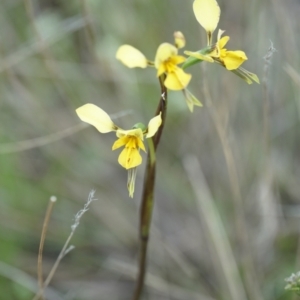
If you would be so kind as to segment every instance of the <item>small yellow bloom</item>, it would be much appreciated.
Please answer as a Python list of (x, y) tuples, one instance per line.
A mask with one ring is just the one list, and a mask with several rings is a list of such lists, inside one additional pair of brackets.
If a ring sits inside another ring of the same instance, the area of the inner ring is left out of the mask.
[[(155, 67), (157, 70), (157, 78), (164, 74), (167, 76), (164, 82), (165, 87), (175, 91), (182, 90), (185, 96), (189, 108), (192, 112), (194, 105), (198, 106), (202, 106), (201, 102), (198, 100), (190, 93), (186, 89), (191, 79), (192, 75), (184, 72), (182, 68), (178, 66), (186, 61), (186, 57), (178, 55), (178, 49), (185, 47), (185, 38), (182, 32), (178, 31), (174, 33), (174, 38), (175, 46), (169, 43), (162, 43), (157, 50), (154, 62), (149, 61), (139, 50), (129, 45), (123, 45), (117, 50), (116, 57), (119, 60), (126, 66), (130, 68), (140, 67), (144, 68), (147, 66)], [(213, 59), (209, 57), (208, 59), (213, 62)]]
[(211, 52), (205, 55), (198, 52), (194, 52), (186, 51), (185, 54), (186, 54), (199, 59), (211, 62), (216, 61), (225, 66), (227, 70), (234, 70), (238, 68), (247, 58), (246, 54), (242, 51), (228, 51), (225, 47), (230, 38), (228, 36), (220, 37), (225, 32), (219, 29), (217, 43), (214, 45), (212, 45), (212, 34), (216, 28), (218, 24), (220, 16), (220, 8), (216, 0), (195, 0), (193, 4), (193, 8), (195, 16), (198, 21), (202, 27), (206, 30), (208, 39), (208, 45), (211, 46)]
[(230, 38), (229, 36), (225, 36), (221, 38), (221, 34), (225, 31), (219, 30), (218, 37), (218, 41), (217, 41), (215, 50), (211, 53), (209, 55), (219, 62), (225, 66), (227, 70), (233, 70), (239, 68), (242, 63), (246, 60), (248, 59), (245, 53), (244, 52), (239, 50), (235, 51), (228, 51), (225, 47)]
[(254, 74), (240, 67), (247, 58), (245, 52), (239, 50), (235, 51), (228, 51), (225, 47), (230, 38), (228, 36), (220, 37), (225, 32), (219, 29), (217, 41), (214, 45), (212, 42), (212, 34), (215, 30), (219, 22), (221, 10), (216, 0), (195, 0), (193, 4), (193, 10), (197, 20), (207, 33), (208, 47), (196, 52), (188, 51), (183, 52), (191, 58), (195, 58), (198, 60), (187, 59), (185, 64), (183, 66), (184, 69), (200, 61), (216, 62), (240, 77), (250, 84), (254, 81), (259, 83), (258, 77)]
[(136, 124), (131, 130), (124, 130), (115, 125), (107, 113), (100, 108), (93, 104), (86, 104), (75, 110), (80, 119), (85, 122), (94, 126), (99, 132), (104, 133), (115, 131), (118, 138), (116, 142), (113, 145), (112, 150), (114, 150), (124, 146), (124, 148), (119, 156), (118, 161), (121, 166), (130, 171), (128, 174), (128, 186), (130, 197), (133, 197), (134, 187), (134, 182), (136, 175), (135, 171), (130, 169), (134, 169), (143, 162), (140, 153), (140, 149), (146, 151), (143, 141), (144, 137), (149, 138), (153, 137), (162, 123), (161, 115), (160, 114), (151, 119), (147, 128), (142, 124)]
[(164, 73), (168, 74), (164, 83), (167, 88), (171, 90), (181, 90), (185, 88), (189, 83), (191, 79), (191, 74), (186, 73), (179, 67), (176, 65), (183, 63), (186, 59), (185, 57), (178, 55), (178, 49), (174, 46), (168, 43), (163, 43), (158, 47), (155, 59), (155, 66), (157, 69), (157, 76), (159, 77)]
[(229, 36), (225, 36), (221, 38), (221, 34), (225, 31), (219, 30), (218, 39), (217, 43), (212, 46), (210, 53), (204, 55), (198, 52), (185, 51), (185, 54), (198, 59), (210, 62), (217, 62), (224, 66), (228, 70), (234, 70), (240, 67), (243, 62), (248, 59), (244, 52), (239, 50), (235, 51), (228, 51), (225, 47), (230, 38)]
[(124, 146), (124, 148), (119, 156), (118, 161), (121, 166), (128, 170), (129, 169), (137, 166), (142, 163), (142, 158), (139, 152), (140, 148), (141, 150), (146, 151), (144, 146), (143, 141), (144, 134), (141, 128), (135, 128), (137, 129), (125, 130), (117, 130), (116, 134), (119, 139), (113, 144), (112, 149), (113, 150), (117, 149)]
[(182, 48), (185, 44), (185, 38), (181, 32), (175, 32), (174, 36), (176, 47), (173, 45), (168, 43), (164, 43), (159, 46), (156, 53), (155, 62), (148, 61), (144, 55), (140, 51), (133, 47), (129, 45), (123, 45), (117, 50), (116, 57), (119, 60), (126, 66), (130, 68), (140, 67), (144, 68), (148, 66), (154, 66), (157, 70), (157, 75), (158, 77), (165, 73), (167, 77), (164, 83), (167, 88), (171, 90), (181, 90), (185, 88), (189, 83), (191, 79), (191, 75), (184, 72), (178, 65), (184, 62), (187, 59), (183, 56), (178, 55), (178, 48)]

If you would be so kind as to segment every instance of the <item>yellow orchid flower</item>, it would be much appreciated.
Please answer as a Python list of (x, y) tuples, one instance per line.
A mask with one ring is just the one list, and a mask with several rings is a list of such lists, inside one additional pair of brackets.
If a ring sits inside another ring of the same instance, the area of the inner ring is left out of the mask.
[(193, 10), (196, 18), (202, 27), (206, 30), (207, 34), (208, 46), (201, 50), (196, 52), (186, 51), (184, 53), (190, 56), (185, 62), (182, 67), (184, 69), (200, 61), (216, 62), (240, 77), (250, 84), (254, 81), (259, 83), (258, 77), (254, 74), (240, 67), (247, 58), (245, 52), (239, 50), (235, 51), (228, 51), (225, 47), (230, 38), (229, 36), (221, 37), (224, 32), (225, 31), (219, 30), (218, 35), (217, 42), (212, 45), (212, 35), (216, 28), (219, 22), (221, 10), (216, 0), (195, 0), (193, 4)]
[(239, 50), (235, 51), (228, 51), (225, 47), (230, 38), (229, 36), (225, 36), (221, 38), (221, 37), (224, 32), (225, 31), (219, 30), (218, 35), (218, 39), (214, 50), (208, 55), (210, 56), (216, 61), (222, 64), (228, 70), (234, 70), (240, 67), (240, 66), (244, 61), (248, 59), (245, 53), (244, 52)]
[(119, 47), (116, 54), (116, 58), (122, 62), (126, 66), (130, 68), (140, 67), (141, 68), (145, 68), (148, 66), (157, 68), (157, 78), (163, 74), (166, 74), (166, 78), (164, 82), (165, 87), (175, 91), (182, 90), (184, 94), (188, 107), (192, 113), (194, 106), (202, 106), (200, 101), (186, 89), (191, 79), (191, 74), (185, 73), (182, 68), (177, 65), (183, 63), (187, 60), (184, 56), (178, 55), (178, 49), (185, 47), (185, 38), (182, 32), (178, 31), (174, 33), (174, 42), (175, 46), (169, 43), (162, 43), (157, 50), (154, 62), (149, 60), (137, 49), (129, 45), (123, 45)]
[(156, 53), (155, 62), (152, 62), (146, 59), (146, 57), (137, 49), (129, 45), (123, 45), (117, 50), (116, 57), (119, 60), (126, 66), (130, 68), (140, 67), (141, 68), (145, 68), (148, 66), (155, 67), (157, 70), (157, 77), (158, 77), (165, 73), (166, 75), (166, 79), (164, 83), (167, 88), (171, 90), (181, 90), (187, 87), (191, 79), (191, 75), (184, 72), (178, 65), (184, 62), (187, 59), (183, 56), (178, 55), (178, 49), (184, 47), (185, 43), (184, 35), (180, 32), (175, 32), (174, 34), (175, 46), (168, 43), (164, 43), (159, 46)]
[(185, 88), (189, 83), (191, 79), (192, 75), (186, 73), (179, 67), (176, 65), (183, 63), (186, 59), (185, 57), (178, 55), (178, 49), (174, 46), (168, 43), (164, 43), (159, 46), (157, 50), (154, 64), (157, 70), (157, 77), (161, 76), (164, 73), (166, 73), (166, 78), (164, 84), (168, 89), (173, 90), (181, 90)]
[(112, 146), (112, 150), (114, 150), (124, 146), (124, 148), (120, 154), (118, 160), (119, 164), (127, 170), (128, 170), (128, 184), (129, 196), (133, 197), (136, 172), (136, 167), (142, 163), (142, 158), (140, 154), (140, 149), (146, 151), (143, 141), (144, 137), (149, 138), (153, 137), (162, 123), (161, 115), (160, 114), (151, 119), (147, 128), (143, 124), (139, 123), (129, 130), (125, 130), (115, 125), (109, 116), (105, 111), (93, 104), (86, 104), (76, 109), (76, 113), (82, 121), (94, 126), (99, 132), (104, 133), (115, 131), (118, 138)]
[(238, 68), (247, 58), (246, 54), (242, 51), (228, 51), (225, 47), (230, 38), (229, 36), (220, 37), (225, 32), (219, 29), (217, 43), (214, 45), (212, 45), (212, 34), (216, 28), (218, 24), (220, 16), (220, 8), (216, 0), (195, 0), (193, 4), (193, 8), (195, 16), (200, 25), (206, 30), (207, 34), (208, 42), (208, 46), (211, 46), (211, 50), (205, 55), (197, 52), (193, 52), (187, 51), (184, 53), (194, 57), (203, 60), (211, 62), (216, 61), (225, 66), (227, 70), (233, 70)]

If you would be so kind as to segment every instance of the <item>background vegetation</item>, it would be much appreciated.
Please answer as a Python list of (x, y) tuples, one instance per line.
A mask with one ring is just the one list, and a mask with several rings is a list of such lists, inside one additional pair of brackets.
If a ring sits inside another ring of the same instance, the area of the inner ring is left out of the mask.
[[(144, 165), (139, 168), (134, 200), (129, 198), (126, 188), (126, 172), (117, 163), (117, 151), (111, 152), (114, 134), (101, 135), (91, 126), (83, 126), (74, 112), (78, 106), (91, 102), (118, 116), (115, 122), (126, 128), (139, 121), (146, 123), (152, 117), (159, 98), (159, 86), (152, 70), (129, 70), (115, 59), (115, 52), (120, 45), (126, 43), (139, 48), (149, 59), (153, 59), (158, 45), (163, 42), (173, 42), (173, 31), (180, 30), (185, 34), (189, 51), (205, 46), (205, 33), (193, 16), (192, 1), (151, 0), (103, 1), (94, 0), (60, 1), (1, 0), (0, 5), (0, 77), (1, 98), (0, 106), (0, 299), (31, 299), (35, 288), (38, 246), (48, 200), (52, 194), (58, 197), (49, 226), (44, 253), (44, 272), (48, 273), (69, 233), (76, 212), (82, 208), (91, 189), (95, 189), (97, 199), (83, 217), (72, 242), (76, 247), (61, 263), (52, 283), (48, 299), (131, 299), (136, 270), (139, 198), (141, 194)], [(233, 74), (216, 65), (206, 63), (192, 67), (193, 79), (189, 89), (205, 104), (203, 108), (196, 108), (193, 114), (189, 112), (181, 93), (170, 92), (167, 124), (159, 148), (155, 206), (148, 262), (149, 271), (144, 299), (252, 299), (293, 299), (293, 294), (284, 291), (284, 278), (299, 270), (300, 246), (299, 232), (300, 200), (299, 119), (300, 115), (299, 32), (300, 2), (295, 0), (243, 1), (219, 0), (222, 12), (219, 27), (232, 37), (227, 48), (244, 50), (250, 59), (243, 66), (259, 76), (263, 84), (250, 86)], [(276, 49), (267, 75), (265, 56), (272, 40)], [(268, 79), (268, 89), (263, 82)]]

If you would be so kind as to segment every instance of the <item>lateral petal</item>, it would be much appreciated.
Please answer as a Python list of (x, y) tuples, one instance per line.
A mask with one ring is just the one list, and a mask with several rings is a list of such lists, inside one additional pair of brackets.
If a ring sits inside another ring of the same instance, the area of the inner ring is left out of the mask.
[(161, 124), (162, 124), (161, 113), (160, 114), (156, 116), (149, 121), (148, 127), (148, 131), (146, 135), (146, 138), (150, 138), (150, 137), (154, 136)]
[(78, 116), (82, 121), (94, 126), (99, 132), (104, 133), (105, 133), (117, 130), (118, 128), (112, 121), (108, 114), (103, 110), (97, 106), (89, 103), (82, 106), (76, 109), (76, 112)]
[(137, 68), (135, 67), (146, 68), (147, 66), (147, 60), (143, 53), (141, 52), (137, 49), (130, 45), (123, 45), (117, 50), (116, 57), (116, 58), (122, 62), (123, 64), (129, 68)]
[(193, 9), (195, 16), (197, 20), (204, 29), (208, 32), (212, 33), (216, 28), (219, 22), (220, 14), (220, 8), (216, 0), (195, 0), (193, 4)]

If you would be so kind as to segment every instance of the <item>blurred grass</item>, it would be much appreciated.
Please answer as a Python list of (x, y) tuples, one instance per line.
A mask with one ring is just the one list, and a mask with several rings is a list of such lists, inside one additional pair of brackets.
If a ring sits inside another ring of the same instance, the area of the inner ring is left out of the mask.
[[(0, 65), (1, 110), (0, 151), (8, 144), (50, 135), (80, 124), (74, 109), (90, 101), (112, 114), (133, 110), (114, 121), (125, 128), (139, 121), (146, 123), (153, 115), (159, 96), (159, 87), (152, 70), (128, 70), (115, 59), (115, 52), (122, 43), (131, 44), (141, 50), (149, 59), (153, 59), (158, 45), (165, 41), (171, 42), (174, 30), (181, 30), (187, 38), (187, 50), (197, 50), (205, 45), (205, 35), (193, 15), (191, 1), (86, 1), (88, 16), (84, 15), (81, 1), (64, 1), (54, 0), (34, 1), (34, 16), (30, 19), (23, 0), (0, 1), (1, 60)], [(68, 234), (75, 214), (83, 206), (90, 190), (94, 187), (98, 199), (83, 218), (73, 241), (76, 248), (63, 261), (50, 287), (64, 299), (130, 299), (137, 253), (138, 206), (142, 183), (144, 166), (139, 168), (134, 201), (128, 198), (126, 187), (126, 172), (115, 162), (119, 153), (111, 151), (114, 135), (101, 135), (91, 126), (57, 141), (27, 151), (0, 154), (0, 261), (7, 265), (0, 269), (0, 299), (32, 299), (28, 283), (19, 284), (16, 275), (10, 278), (5, 275), (10, 266), (28, 274), (35, 283), (38, 245), (48, 199), (53, 194), (58, 197), (47, 235), (44, 258), (44, 271), (48, 273)], [(264, 299), (293, 299), (292, 295), (284, 291), (284, 278), (299, 269), (299, 219), (300, 213), (299, 158), (299, 87), (299, 24), (300, 2), (295, 0), (249, 1), (219, 0), (222, 11), (220, 25), (231, 38), (228, 49), (244, 49), (249, 58), (244, 67), (263, 77), (264, 59), (271, 41), (277, 50), (273, 57), (268, 80), (270, 96), (270, 153), (264, 153), (263, 126), (263, 85), (248, 85), (237, 77), (216, 65), (206, 65), (205, 69), (195, 66), (190, 71), (193, 75), (191, 89), (203, 103), (207, 103), (203, 89), (204, 76), (221, 124), (224, 128), (236, 163), (250, 245), (250, 249), (260, 290)], [(190, 155), (195, 155), (199, 162), (216, 209), (214, 213), (220, 216), (237, 264), (242, 272), (242, 249), (236, 235), (233, 197), (221, 143), (207, 105), (190, 114), (180, 93), (170, 92), (169, 111), (165, 130), (158, 153), (158, 165), (153, 230), (150, 243), (149, 264), (150, 276), (145, 299), (229, 299), (227, 288), (211, 248), (212, 242), (197, 210), (195, 195), (183, 166), (183, 160)], [(94, 30), (95, 36), (89, 36), (90, 25)], [(247, 276), (245, 269), (241, 275), (244, 281)]]

